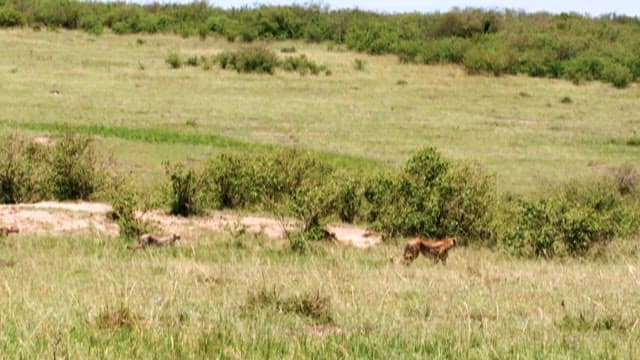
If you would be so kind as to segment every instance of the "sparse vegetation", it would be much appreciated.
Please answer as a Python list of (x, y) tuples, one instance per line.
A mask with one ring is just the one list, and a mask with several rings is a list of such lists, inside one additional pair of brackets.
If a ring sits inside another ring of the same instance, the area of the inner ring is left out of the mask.
[(353, 66), (355, 70), (359, 71), (363, 71), (364, 70), (366, 65), (366, 61), (362, 59), (355, 59), (353, 62)]
[(328, 70), (325, 65), (320, 65), (310, 60), (309, 60), (304, 54), (296, 57), (287, 57), (282, 63), (282, 68), (286, 71), (297, 72), (303, 75), (310, 73), (313, 75), (317, 75), (322, 72), (326, 72)]
[(173, 52), (166, 56), (165, 62), (173, 69), (178, 69), (182, 67), (183, 63), (183, 61), (180, 55), (174, 52)]

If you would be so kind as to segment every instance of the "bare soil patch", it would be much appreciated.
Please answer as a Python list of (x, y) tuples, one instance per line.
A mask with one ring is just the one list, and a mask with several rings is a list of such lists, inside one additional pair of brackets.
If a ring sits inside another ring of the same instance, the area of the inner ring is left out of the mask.
[[(90, 202), (60, 202), (48, 201), (30, 204), (0, 205), (0, 225), (15, 225), (20, 229), (20, 234), (55, 235), (75, 233), (84, 234), (99, 234), (109, 236), (118, 236), (118, 225), (107, 218), (106, 214), (111, 208), (110, 204)], [(279, 219), (254, 215), (240, 215), (234, 212), (224, 211), (213, 211), (204, 216), (187, 218), (171, 216), (159, 210), (155, 210), (139, 214), (143, 219), (151, 222), (164, 232), (172, 232), (179, 233), (188, 238), (189, 234), (196, 233), (202, 230), (217, 232), (261, 234), (271, 239), (286, 239), (285, 231), (294, 231), (298, 226), (297, 221), (290, 219)], [(326, 226), (327, 231), (333, 234), (338, 242), (360, 248), (365, 248), (374, 246), (382, 241), (380, 235), (359, 227), (336, 224)]]

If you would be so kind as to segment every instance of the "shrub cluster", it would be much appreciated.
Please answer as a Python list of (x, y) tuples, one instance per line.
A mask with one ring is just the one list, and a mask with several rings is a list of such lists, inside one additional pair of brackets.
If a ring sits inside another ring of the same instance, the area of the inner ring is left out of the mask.
[(39, 144), (27, 139), (12, 135), (0, 137), (0, 203), (13, 203), (37, 201), (47, 199), (70, 200), (88, 199), (97, 192), (105, 188), (105, 173), (99, 163), (91, 145), (91, 138), (77, 134), (67, 133), (52, 145)]
[(300, 6), (260, 6), (226, 10), (210, 6), (205, 1), (181, 5), (156, 3), (145, 5), (121, 2), (84, 2), (69, 0), (54, 0), (45, 2), (33, 0), (9, 1), (0, 6), (0, 26), (21, 26), (26, 25), (82, 29), (99, 35), (106, 26), (116, 33), (171, 32), (185, 36), (198, 35), (203, 38), (214, 32), (232, 41), (240, 40), (249, 42), (258, 39), (303, 39), (309, 41), (328, 41), (345, 45), (350, 49), (374, 54), (385, 53), (397, 54), (403, 62), (435, 63), (444, 62), (459, 63), (472, 73), (484, 72), (497, 75), (519, 73), (544, 77), (565, 78), (576, 82), (600, 80), (612, 83), (617, 87), (624, 87), (640, 77), (640, 59), (637, 55), (637, 35), (638, 19), (610, 14), (599, 17), (590, 17), (564, 13), (557, 15), (542, 13), (525, 14), (517, 11), (485, 11), (477, 9), (455, 9), (447, 13), (417, 14), (380, 14), (358, 10), (331, 10), (316, 4)]
[[(189, 195), (184, 188), (182, 197), (199, 197), (206, 207), (223, 208), (257, 208), (274, 210), (294, 216), (301, 221), (303, 234), (309, 239), (320, 239), (327, 235), (322, 226), (329, 218), (337, 218), (349, 222), (363, 220), (371, 223), (387, 236), (408, 235), (437, 236), (456, 235), (467, 241), (494, 239), (492, 223), (494, 217), (495, 189), (492, 178), (482, 172), (478, 166), (468, 164), (454, 165), (442, 158), (435, 149), (430, 148), (419, 152), (407, 162), (403, 168), (391, 174), (381, 174), (365, 181), (338, 171), (313, 157), (295, 150), (288, 150), (257, 156), (222, 154), (208, 163), (202, 173), (202, 195)], [(171, 172), (172, 182), (179, 173), (184, 177), (184, 170)], [(171, 199), (179, 196), (172, 192)]]
[(193, 214), (192, 208), (238, 208), (266, 210), (297, 218), (301, 224), (301, 232), (289, 234), (291, 249), (303, 253), (308, 247), (307, 241), (325, 238), (329, 235), (322, 226), (332, 218), (347, 222), (361, 221), (368, 223), (387, 237), (406, 236), (444, 237), (455, 235), (462, 244), (477, 243), (487, 246), (499, 245), (511, 252), (525, 256), (551, 257), (568, 255), (579, 256), (617, 236), (637, 234), (640, 229), (640, 201), (635, 197), (637, 184), (635, 168), (623, 167), (612, 177), (590, 184), (570, 183), (539, 199), (519, 199), (500, 202), (497, 198), (494, 178), (475, 163), (453, 163), (447, 160), (434, 148), (427, 148), (415, 153), (401, 168), (370, 175), (364, 178), (339, 171), (306, 153), (294, 150), (285, 150), (257, 155), (222, 154), (208, 162), (202, 171), (197, 174), (180, 166), (168, 168), (172, 186), (170, 196), (173, 212), (184, 215)]
[(307, 58), (306, 55), (303, 54), (298, 56), (287, 57), (282, 63), (282, 69), (286, 71), (295, 72), (305, 75), (309, 73), (313, 75), (317, 75), (322, 72), (326, 72), (328, 68), (324, 65), (319, 65), (313, 61)]
[(277, 55), (272, 51), (263, 47), (246, 47), (234, 52), (232, 51), (226, 51), (221, 53), (216, 56), (216, 61), (222, 69), (228, 69), (235, 70), (240, 73), (260, 73), (273, 74), (279, 63)]
[(304, 54), (297, 56), (290, 56), (281, 61), (273, 51), (261, 46), (251, 46), (249, 47), (244, 47), (236, 51), (225, 51), (218, 54), (212, 58), (192, 56), (185, 60), (177, 53), (171, 53), (166, 57), (165, 62), (173, 69), (179, 69), (185, 64), (191, 66), (197, 66), (202, 65), (205, 70), (209, 69), (212, 63), (217, 63), (223, 69), (234, 70), (240, 73), (274, 74), (276, 68), (281, 67), (284, 71), (297, 72), (301, 75), (311, 74), (316, 75), (324, 71), (328, 76), (330, 72), (325, 65), (320, 65), (310, 59)]
[(495, 215), (495, 187), (493, 179), (482, 171), (477, 165), (471, 164), (454, 165), (444, 159), (434, 148), (428, 148), (418, 152), (408, 160), (400, 171), (394, 174), (380, 174), (366, 183), (364, 194), (367, 204), (366, 219), (386, 235), (441, 237), (455, 234), (462, 242), (477, 241), (492, 241), (495, 237), (493, 222)]
[(638, 207), (634, 202), (620, 193), (611, 179), (603, 179), (596, 182), (586, 183), (569, 183), (554, 191), (548, 196), (531, 200), (518, 199), (507, 205), (504, 222), (505, 228), (500, 241), (502, 246), (519, 255), (542, 257), (547, 258), (566, 255), (577, 256), (584, 255), (595, 246), (605, 244), (617, 236), (626, 236), (637, 233), (639, 224), (637, 219)]

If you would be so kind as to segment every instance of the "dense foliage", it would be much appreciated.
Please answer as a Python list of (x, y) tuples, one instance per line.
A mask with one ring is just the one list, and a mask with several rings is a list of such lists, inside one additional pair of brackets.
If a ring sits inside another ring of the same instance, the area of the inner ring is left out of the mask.
[(89, 137), (71, 133), (67, 133), (52, 144), (42, 144), (14, 135), (0, 137), (0, 196), (0, 204), (26, 202), (49, 199), (66, 200), (79, 200), (90, 199), (97, 193), (104, 190), (107, 182), (106, 173), (97, 158)]
[[(209, 162), (199, 176), (181, 167), (167, 168), (173, 186), (170, 198), (198, 199), (198, 208), (229, 208), (260, 209), (297, 218), (301, 225), (301, 233), (291, 235), (292, 249), (306, 250), (305, 240), (328, 237), (323, 225), (329, 221), (364, 222), (383, 233), (387, 238), (414, 236), (434, 237), (457, 236), (461, 244), (498, 245), (514, 254), (547, 258), (566, 255), (581, 256), (617, 237), (637, 234), (640, 227), (637, 215), (640, 210), (640, 203), (636, 197), (637, 175), (631, 167), (622, 167), (615, 176), (604, 178), (592, 183), (568, 183), (540, 197), (530, 199), (498, 198), (493, 177), (489, 175), (477, 164), (454, 163), (442, 157), (435, 148), (426, 148), (415, 153), (401, 168), (362, 175), (338, 171), (307, 153), (291, 150), (255, 155), (222, 154)], [(183, 179), (188, 175), (192, 186), (175, 187), (176, 179)], [(175, 209), (175, 199), (170, 206)]]
[(461, 64), (471, 73), (509, 74), (522, 73), (532, 76), (570, 79), (576, 83), (589, 80), (601, 80), (612, 83), (617, 87), (625, 87), (640, 76), (640, 39), (636, 35), (640, 29), (640, 18), (609, 14), (598, 17), (587, 17), (575, 14), (524, 13), (513, 11), (485, 11), (477, 9), (455, 9), (446, 13), (420, 14), (380, 14), (358, 10), (332, 10), (318, 5), (270, 6), (245, 7), (228, 10), (209, 6), (204, 1), (181, 5), (156, 3), (144, 5), (119, 3), (80, 2), (71, 0), (36, 1), (32, 0), (0, 0), (0, 27), (23, 26), (80, 29), (99, 35), (105, 26), (119, 34), (144, 32), (148, 33), (171, 32), (185, 36), (198, 35), (203, 38), (211, 34), (222, 36), (231, 41), (252, 41), (258, 39), (303, 39), (309, 41), (328, 41), (345, 45), (351, 49), (373, 54), (396, 53), (402, 61), (428, 64), (445, 62)]

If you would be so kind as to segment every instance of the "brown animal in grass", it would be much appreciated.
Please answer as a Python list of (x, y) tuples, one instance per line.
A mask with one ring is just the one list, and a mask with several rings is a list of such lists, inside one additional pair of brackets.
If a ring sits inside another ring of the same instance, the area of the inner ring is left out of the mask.
[(456, 245), (456, 239), (453, 237), (449, 237), (442, 240), (427, 240), (420, 238), (412, 238), (406, 243), (403, 258), (404, 265), (409, 265), (421, 254), (426, 257), (431, 257), (436, 264), (439, 260), (445, 266), (448, 254), (448, 251)]
[(174, 233), (169, 235), (145, 234), (139, 237), (137, 246), (134, 248), (144, 248), (150, 246), (158, 246), (158, 247), (174, 245), (177, 240), (178, 242), (181, 238), (179, 234)]
[(11, 233), (19, 233), (19, 229), (14, 225), (10, 226), (0, 226), (0, 237), (5, 237), (9, 235)]

